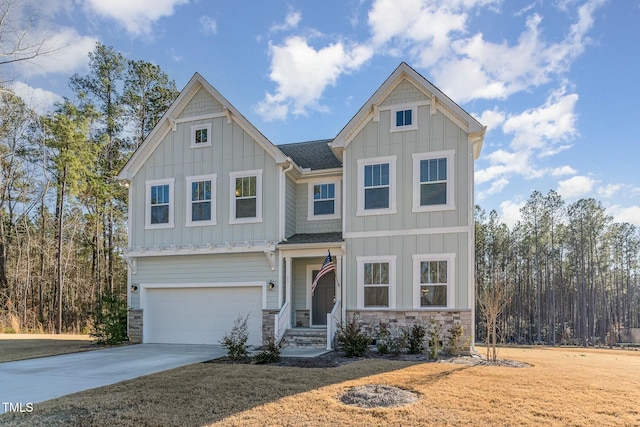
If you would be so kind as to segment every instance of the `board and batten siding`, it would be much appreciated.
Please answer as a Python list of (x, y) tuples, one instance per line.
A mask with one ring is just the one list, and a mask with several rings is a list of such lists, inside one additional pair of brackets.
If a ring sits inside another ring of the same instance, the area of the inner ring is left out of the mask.
[[(250, 241), (255, 240), (278, 241), (278, 169), (273, 158), (240, 126), (233, 120), (229, 124), (226, 117), (216, 117), (212, 119), (178, 122), (176, 131), (169, 131), (132, 181), (130, 207), (132, 214), (131, 235), (131, 247), (151, 247), (160, 245)], [(262, 210), (263, 222), (246, 224), (229, 224), (231, 197), (229, 172), (262, 170)], [(218, 225), (186, 227), (186, 213), (188, 194), (186, 188), (186, 177), (217, 174), (217, 184), (214, 190), (213, 200)], [(174, 177), (174, 228), (145, 230), (146, 181)], [(188, 106), (191, 115), (211, 114), (219, 111), (220, 105), (201, 89)], [(191, 148), (191, 125), (211, 124), (211, 137), (212, 145), (207, 147)], [(195, 102), (198, 107), (189, 107)]]
[[(420, 106), (418, 110), (418, 130), (390, 132), (390, 111), (380, 111), (380, 122), (369, 121), (349, 144), (346, 169), (347, 193), (353, 196), (343, 198), (346, 205), (346, 232), (355, 232), (385, 230), (465, 226), (469, 225), (469, 195), (468, 182), (473, 160), (466, 133), (440, 112), (431, 116), (429, 106)], [(413, 153), (454, 150), (454, 186), (455, 210), (413, 213)], [(396, 200), (397, 214), (383, 215), (357, 216), (357, 179), (358, 169), (357, 160), (386, 156), (396, 156)]]
[[(231, 286), (235, 283), (258, 282), (278, 282), (277, 271), (272, 271), (264, 253), (238, 253), (232, 254), (195, 255), (181, 256), (147, 257), (138, 259), (136, 274), (132, 276), (132, 283), (139, 286), (150, 285), (175, 284), (175, 288), (180, 288), (181, 284), (208, 283), (219, 284), (223, 283)], [(277, 308), (277, 287), (273, 290), (267, 290), (266, 308)], [(139, 292), (132, 292), (130, 302), (131, 308), (140, 308)]]
[(347, 286), (347, 310), (353, 310), (357, 309), (356, 295), (357, 289), (357, 265), (356, 258), (360, 256), (396, 256), (395, 279), (395, 308), (399, 310), (413, 310), (413, 286), (414, 282), (413, 271), (413, 255), (440, 254), (454, 253), (456, 255), (455, 262), (455, 288), (452, 308), (468, 309), (472, 307), (469, 300), (468, 286), (471, 282), (467, 268), (469, 260), (467, 233), (448, 233), (444, 234), (378, 237), (347, 239), (346, 243), (351, 267), (346, 271), (345, 283), (350, 283), (356, 286)]

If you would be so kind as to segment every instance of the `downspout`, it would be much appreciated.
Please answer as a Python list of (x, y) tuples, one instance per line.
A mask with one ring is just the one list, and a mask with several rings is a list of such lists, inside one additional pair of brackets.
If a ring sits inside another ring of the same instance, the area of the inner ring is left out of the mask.
[(279, 241), (286, 241), (285, 230), (286, 203), (286, 174), (293, 169), (294, 165), (292, 159), (288, 156), (285, 161), (288, 163), (288, 167), (284, 170), (282, 166), (279, 166), (281, 170), (280, 179), (280, 198), (279, 202), (280, 206), (279, 231)]

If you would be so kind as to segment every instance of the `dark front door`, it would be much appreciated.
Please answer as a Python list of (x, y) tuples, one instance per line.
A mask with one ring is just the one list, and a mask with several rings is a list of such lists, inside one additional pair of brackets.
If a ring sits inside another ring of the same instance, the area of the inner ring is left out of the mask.
[[(335, 272), (330, 272), (321, 277), (319, 280), (314, 293), (312, 296), (312, 310), (311, 308), (312, 322), (312, 326), (326, 325), (326, 320), (327, 313), (330, 313), (333, 307), (335, 294)], [(314, 270), (312, 274), (313, 279), (317, 275), (318, 270)]]

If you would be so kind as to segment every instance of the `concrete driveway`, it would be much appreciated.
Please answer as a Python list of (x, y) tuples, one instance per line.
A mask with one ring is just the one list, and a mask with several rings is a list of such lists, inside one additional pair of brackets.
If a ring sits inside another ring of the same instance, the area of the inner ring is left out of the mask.
[(20, 403), (24, 409), (29, 403), (33, 404), (80, 391), (95, 388), (146, 375), (224, 356), (227, 352), (220, 346), (210, 345), (148, 344), (139, 344), (114, 348), (11, 362), (0, 363), (0, 414), (15, 409)]

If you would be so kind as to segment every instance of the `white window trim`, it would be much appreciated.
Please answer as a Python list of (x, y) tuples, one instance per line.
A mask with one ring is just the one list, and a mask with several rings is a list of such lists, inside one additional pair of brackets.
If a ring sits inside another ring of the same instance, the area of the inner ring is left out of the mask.
[[(362, 256), (356, 257), (357, 271), (357, 292), (356, 301), (358, 309), (367, 310), (388, 310), (396, 308), (396, 266), (397, 256), (393, 255), (386, 255), (384, 256)], [(364, 307), (364, 265), (367, 263), (379, 263), (382, 262), (389, 262), (389, 307)]]
[[(413, 130), (418, 130), (418, 105), (414, 104), (397, 105), (390, 109), (390, 132), (397, 132)], [(411, 110), (412, 120), (412, 124), (410, 125), (396, 126), (396, 113), (399, 111), (404, 111), (406, 110)]]
[[(414, 309), (431, 310), (439, 310), (443, 308), (453, 308), (454, 306), (456, 285), (455, 274), (455, 263), (456, 253), (443, 253), (441, 254), (416, 254), (412, 256), (413, 260), (413, 305)], [(424, 261), (447, 261), (447, 302), (446, 307), (438, 306), (422, 307), (420, 300), (420, 263)]]
[[(211, 124), (210, 123), (206, 124), (192, 125), (191, 128), (191, 148), (198, 148), (207, 147), (212, 145), (211, 140)], [(196, 130), (207, 129), (207, 142), (201, 143), (196, 143)]]
[[(186, 227), (217, 225), (217, 214), (216, 216), (217, 208), (217, 174), (212, 174), (208, 175), (203, 175), (186, 177), (186, 190), (185, 194), (186, 204)], [(197, 182), (201, 182), (204, 181), (211, 181), (211, 220), (195, 221), (192, 220), (192, 210), (193, 204), (191, 197), (192, 192), (191, 189), (192, 183)]]
[[(386, 156), (380, 157), (361, 159), (357, 160), (358, 171), (357, 172), (357, 209), (356, 214), (357, 216), (397, 214), (396, 201), (396, 166), (397, 156)], [(379, 209), (364, 209), (365, 202), (364, 168), (369, 165), (380, 164), (389, 163), (389, 208)]]
[[(455, 150), (447, 150), (443, 151), (422, 153), (415, 153), (412, 155), (413, 161), (413, 203), (412, 212), (427, 212), (434, 211), (455, 210)], [(422, 160), (434, 159), (435, 158), (446, 158), (447, 164), (447, 204), (436, 205), (420, 206), (420, 164)]]
[[(174, 228), (174, 189), (175, 177), (166, 179), (150, 180), (145, 182), (146, 187), (145, 198), (145, 229), (155, 229)], [(165, 185), (169, 184), (169, 219), (168, 223), (154, 224), (151, 223), (151, 187), (156, 186)]]
[[(229, 173), (230, 181), (230, 213), (229, 224), (238, 224), (257, 223), (262, 222), (262, 198), (263, 194), (262, 187), (262, 183), (263, 169), (254, 170), (231, 172)], [(235, 179), (241, 177), (249, 177), (254, 175), (256, 178), (256, 217), (246, 218), (236, 218)]]
[[(320, 181), (308, 182), (308, 212), (307, 219), (308, 221), (337, 219), (341, 218), (341, 196), (340, 192), (341, 186), (339, 180), (331, 181), (324, 180)], [(334, 214), (318, 215), (314, 215), (314, 202), (315, 202), (313, 190), (315, 185), (324, 185), (327, 184), (334, 184)]]

